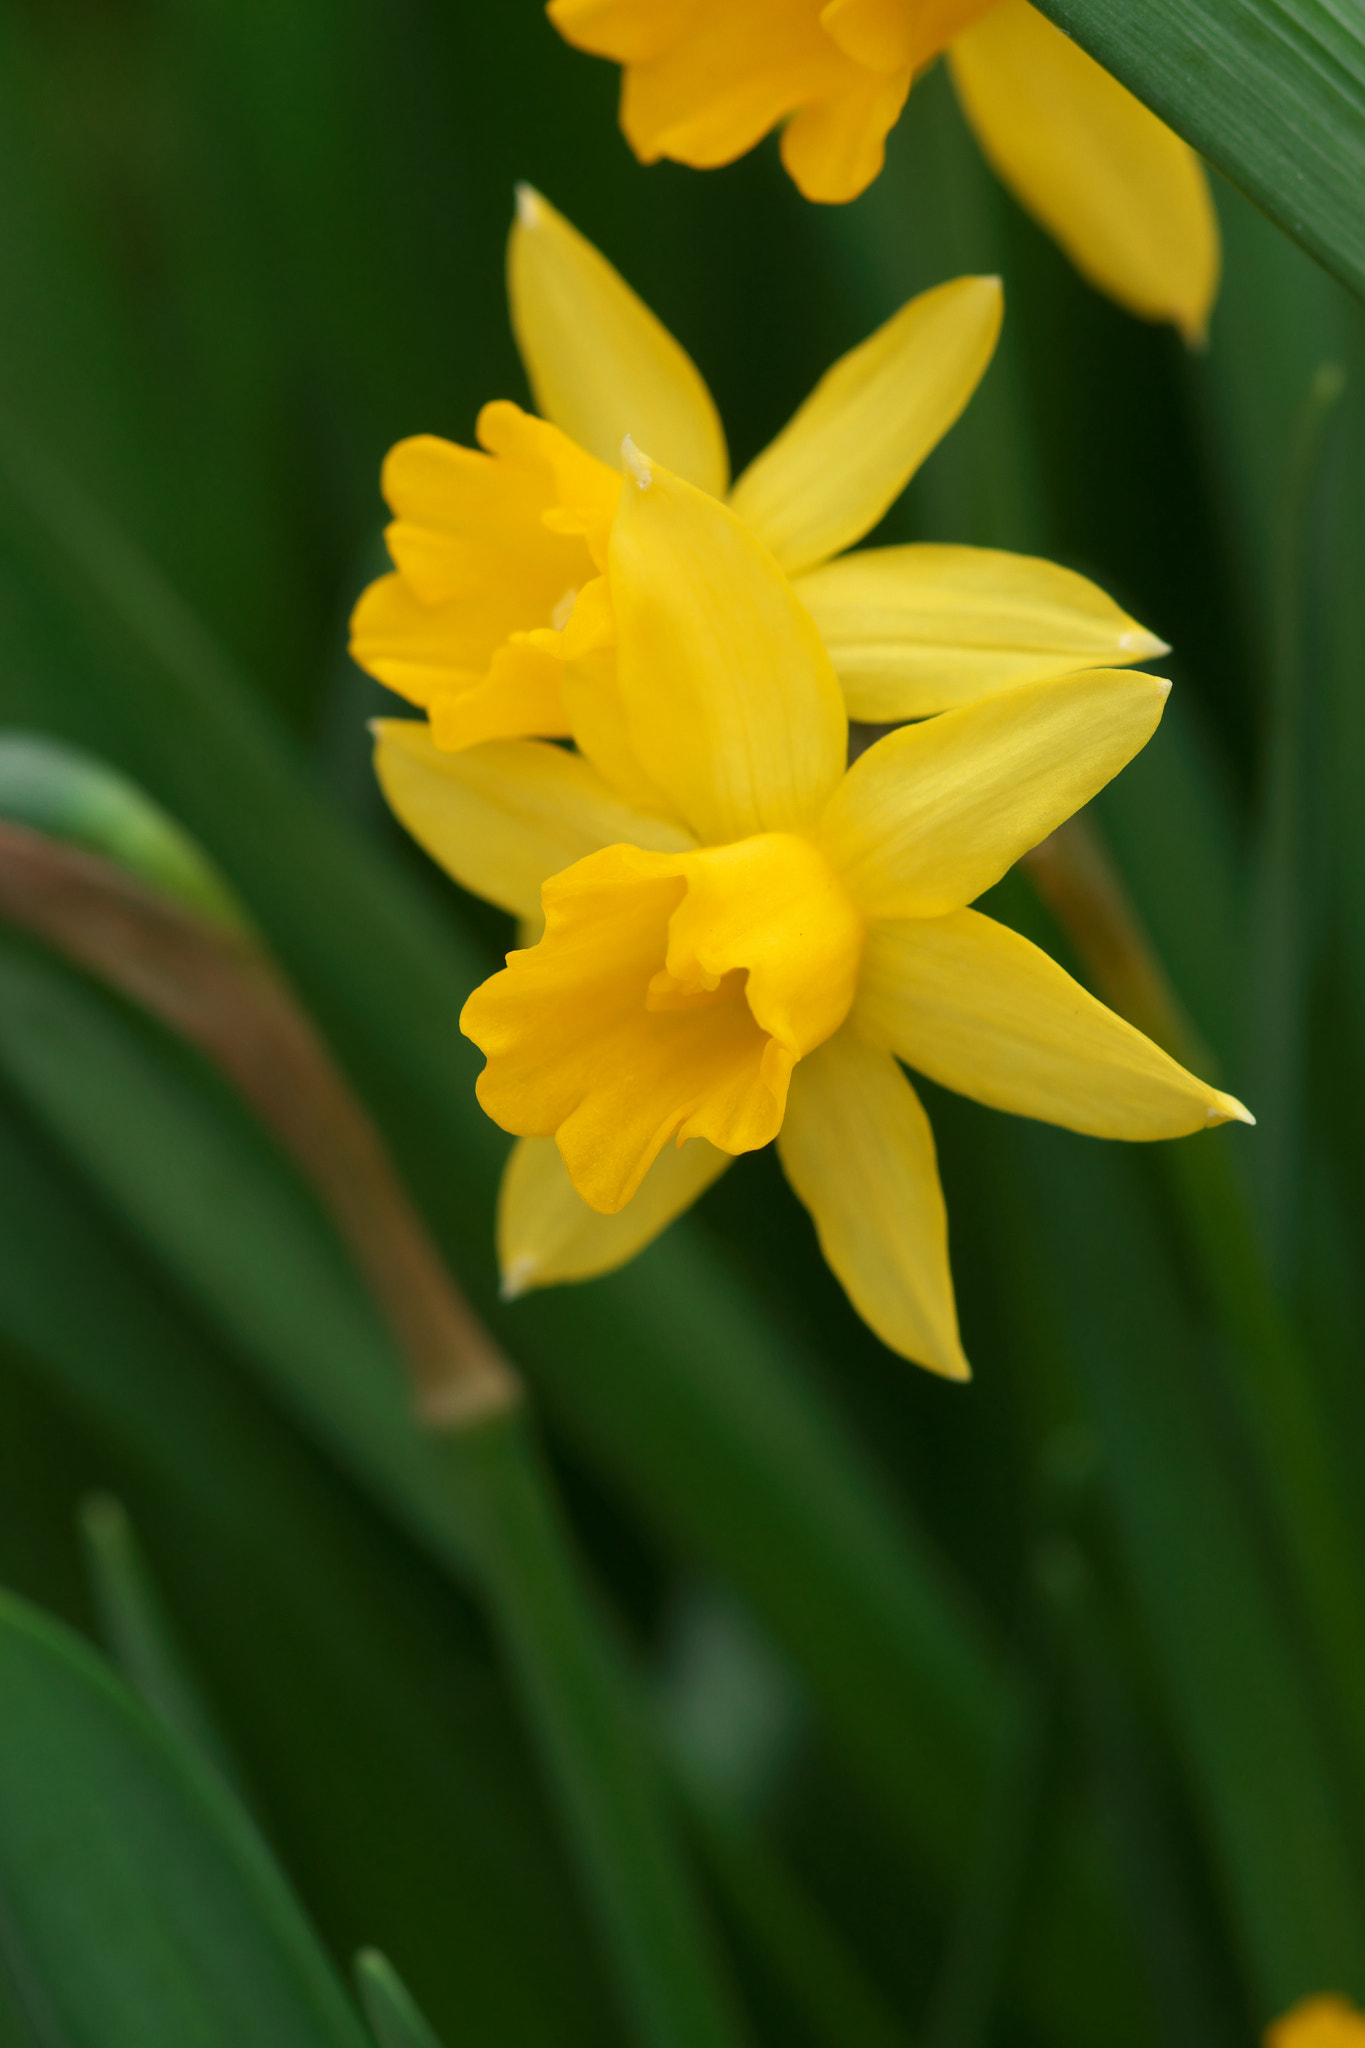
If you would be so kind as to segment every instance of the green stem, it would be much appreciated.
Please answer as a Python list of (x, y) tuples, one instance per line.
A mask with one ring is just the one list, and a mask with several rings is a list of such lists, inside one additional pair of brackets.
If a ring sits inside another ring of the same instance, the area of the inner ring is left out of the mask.
[[(1281, 1300), (1230, 1157), (1228, 1137), (1202, 1136), (1159, 1147), (1159, 1155), (1209, 1300), (1228, 1342), (1220, 1367), (1290, 1570), (1321, 1674), (1332, 1691), (1338, 1733), (1352, 1761), (1359, 1797), (1365, 1801), (1365, 1551), (1311, 1363)], [(1030, 857), (1031, 877), (1067, 932), (1102, 995), (1182, 1062), (1199, 1070), (1202, 1053), (1177, 1005), (1170, 1000), (1154, 949), (1094, 826), (1073, 821)]]
[(860, 1962), (781, 1861), (752, 1830), (679, 1770), (677, 1775), (681, 1797), (716, 1886), (758, 1952), (771, 1964), (774, 1980), (799, 2014), (813, 2042), (824, 2042), (827, 2048), (905, 2048), (906, 2034), (866, 1976)]
[(998, 1753), (995, 1780), (978, 1849), (961, 1903), (956, 1928), (935, 1994), (925, 2038), (929, 2048), (978, 2048), (986, 2039), (1017, 1924), (1024, 1880), (1038, 1823), (1044, 1783), (1048, 1702), (1043, 1684), (1031, 1679), (1022, 1683), (1012, 1723)]
[(470, 1524), (487, 1597), (554, 1787), (613, 1962), (622, 2000), (641, 2048), (734, 2048), (746, 2038), (696, 1901), (675, 1852), (648, 1729), (610, 1636), (574, 1564), (570, 1541), (520, 1406), (509, 1406), (442, 1435), (441, 1444)]
[(1228, 1986), (1209, 1963), (1209, 1920), (1192, 1891), (1178, 1841), (1172, 1838), (1158, 1759), (1130, 1685), (1100, 1584), (1085, 1551), (1067, 1535), (1055, 1535), (1039, 1548), (1034, 1573), (1048, 1602), (1066, 1677), (1075, 1703), (1136, 1938), (1145, 1963), (1159, 2036), (1173, 2048), (1209, 2048), (1230, 2035)]
[(1230, 1375), (1233, 1398), (1249, 1438), (1308, 1621), (1319, 1664), (1333, 1694), (1337, 1733), (1349, 1747), (1359, 1800), (1365, 1800), (1365, 1558), (1360, 1525), (1351, 1512), (1339, 1458), (1329, 1439), (1317, 1378), (1267, 1269), (1253, 1224), (1224, 1143), (1206, 1140), (1165, 1147), (1163, 1161), (1217, 1314), (1230, 1340), (1235, 1366)]

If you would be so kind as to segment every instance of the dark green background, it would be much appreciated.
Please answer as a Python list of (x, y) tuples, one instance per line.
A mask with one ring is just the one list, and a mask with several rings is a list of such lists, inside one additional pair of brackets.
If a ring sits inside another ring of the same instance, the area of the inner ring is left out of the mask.
[[(363, 721), (393, 703), (344, 656), (347, 611), (381, 560), (378, 462), (399, 435), (432, 430), (466, 442), (486, 398), (525, 399), (501, 279), (513, 181), (529, 178), (610, 257), (689, 349), (719, 401), (736, 469), (765, 444), (825, 367), (918, 289), (969, 269), (1003, 273), (1006, 338), (973, 406), (886, 520), (884, 534), (1044, 551), (1094, 576), (1173, 646), (1174, 695), (1158, 738), (1097, 806), (1098, 822), (1220, 1077), (1261, 1115), (1260, 1127), (1188, 1142), (1213, 1168), (1022, 1125), (931, 1090), (972, 1387), (949, 1387), (889, 1356), (852, 1315), (770, 1158), (746, 1159), (633, 1275), (499, 1311), (499, 1333), (545, 1396), (550, 1445), (581, 1538), (647, 1668), (703, 1742), (717, 1796), (752, 1825), (836, 1931), (906, 2040), (1240, 2043), (1289, 1999), (1332, 1982), (1365, 1997), (1365, 1929), (1356, 1916), (1365, 1774), (1296, 1548), (1293, 1506), (1316, 1468), (1274, 1403), (1290, 1387), (1348, 1502), (1365, 1497), (1360, 1052), (1365, 1000), (1365, 504), (1360, 309), (1225, 186), (1226, 283), (1205, 357), (1099, 301), (990, 179), (937, 72), (916, 88), (879, 184), (850, 208), (813, 209), (787, 184), (771, 145), (721, 173), (638, 167), (615, 130), (615, 73), (561, 45), (532, 0), (0, 0), (0, 722), (70, 737), (123, 766), (200, 836), (254, 909), (383, 1126), (462, 1278), (490, 1303), (492, 1174), (504, 1141), (478, 1117), (454, 1014), (506, 934), (403, 843), (373, 791)], [(122, 1496), (283, 1863), (337, 1956), (371, 1940), (391, 1954), (449, 2045), (605, 2043), (618, 2027), (575, 1881), (476, 1607), (270, 1387), (260, 1344), (125, 1194), (178, 1139), (127, 1096), (114, 1172), (0, 1056), (0, 1577), (90, 1628), (73, 1513), (92, 1484)], [(819, 1490), (833, 1474), (925, 1571), (978, 1663), (932, 1698), (920, 1690), (920, 1623)], [(55, 1008), (23, 1013), (60, 1042), (67, 1001), (251, 1145), (259, 1143), (213, 1077), (112, 999), (45, 961)], [(714, 1904), (765, 2042), (830, 2039), (723, 1886)], [(992, 1657), (1029, 1673), (1042, 1729), (992, 1795)], [(992, 907), (1076, 963), (1024, 881), (1010, 877)], [(1315, 457), (1304, 422), (1311, 377), (1329, 359), (1349, 374)], [(1079, 1901), (1055, 1955), (1041, 1905), (1062, 1866)], [(754, 1466), (732, 1457), (716, 1420), (730, 1401)], [(1362, 1532), (1348, 1510), (1342, 1569), (1362, 1572)], [(953, 2004), (953, 1954), (985, 2009)], [(289, 1284), (243, 1263), (245, 1296)]]

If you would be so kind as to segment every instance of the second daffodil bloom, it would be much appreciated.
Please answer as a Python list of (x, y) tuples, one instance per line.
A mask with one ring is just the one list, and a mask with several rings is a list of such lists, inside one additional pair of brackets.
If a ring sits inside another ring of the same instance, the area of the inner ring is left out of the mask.
[(487, 1113), (520, 1139), (504, 1184), (499, 1243), (508, 1291), (607, 1269), (638, 1249), (736, 1155), (776, 1142), (786, 1175), (813, 1217), (825, 1254), (861, 1315), (891, 1348), (951, 1378), (966, 1377), (949, 1270), (946, 1220), (929, 1123), (900, 1062), (983, 1102), (1115, 1139), (1172, 1138), (1247, 1112), (1188, 1073), (1018, 935), (966, 906), (1121, 768), (1156, 728), (1169, 685), (1143, 673), (1092, 670), (1026, 684), (885, 736), (848, 767), (845, 708), (827, 650), (777, 563), (734, 512), (625, 444), (628, 471), (608, 543), (624, 739), (659, 807), (631, 812), (580, 756), (528, 740), (440, 755), (419, 724), (380, 727), (379, 773), (395, 810), (459, 877), (515, 910), (543, 902), (544, 935), (470, 996), (460, 1022), (487, 1058), (477, 1091)]
[(1191, 341), (1202, 336), (1216, 292), (1220, 264), (1217, 221), (1203, 168), (1193, 151), (1026, 0), (550, 0), (548, 14), (568, 41), (625, 66), (620, 119), (627, 139), (643, 162), (667, 157), (702, 168), (724, 164), (746, 152), (780, 122), (782, 161), (805, 197), (828, 202), (850, 201), (882, 168), (885, 137), (901, 112), (914, 76), (944, 53), (962, 109), (998, 174), (1094, 284), (1139, 316), (1174, 322)]
[(1265, 2048), (1365, 2048), (1365, 2016), (1350, 2002), (1337, 1994), (1320, 1994), (1304, 1999), (1269, 2027), (1264, 2036)]
[(999, 283), (991, 278), (964, 277), (921, 294), (832, 368), (784, 430), (731, 487), (724, 431), (706, 386), (691, 360), (605, 259), (538, 195), (523, 187), (508, 253), (513, 322), (541, 418), (503, 401), (483, 407), (475, 451), (427, 435), (400, 442), (385, 461), (384, 491), (395, 515), (387, 536), (396, 569), (365, 591), (352, 618), (352, 651), (359, 664), (427, 711), (437, 747), (454, 749), (519, 735), (574, 738), (580, 750), (630, 798), (651, 797), (622, 735), (608, 538), (622, 486), (618, 451), (627, 432), (688, 482), (727, 502), (785, 569), (823, 634), (855, 718), (886, 723), (927, 715), (1040, 675), (1147, 660), (1168, 650), (1086, 579), (1046, 561), (980, 548), (917, 544), (844, 553), (876, 523), (966, 405), (994, 350), (1002, 314)]

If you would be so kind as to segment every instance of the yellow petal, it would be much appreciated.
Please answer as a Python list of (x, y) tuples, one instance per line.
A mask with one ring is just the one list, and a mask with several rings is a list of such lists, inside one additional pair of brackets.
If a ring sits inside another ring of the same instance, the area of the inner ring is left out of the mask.
[(924, 68), (950, 41), (991, 6), (995, 0), (917, 0), (910, 6), (903, 0), (829, 0), (820, 12), (820, 24), (845, 53), (861, 64), (886, 73), (906, 66), (916, 71)]
[(888, 723), (925, 716), (1033, 681), (1092, 666), (1115, 667), (1159, 657), (1170, 649), (1128, 616), (1095, 585), (1071, 571), (1040, 559), (988, 549), (920, 544), (851, 553), (794, 580), (794, 588), (814, 619), (841, 681), (850, 717), (874, 723)]
[(798, 831), (812, 822), (841, 775), (846, 755), (846, 719), (838, 684), (818, 634), (775, 562), (744, 524), (721, 503), (636, 455), (612, 531), (610, 562), (618, 638), (617, 676), (634, 754), (703, 842), (715, 844), (765, 831)]
[(885, 161), (884, 139), (900, 115), (911, 84), (911, 71), (907, 68), (887, 73), (863, 69), (839, 91), (805, 104), (795, 112), (783, 130), (780, 148), (782, 163), (805, 198), (819, 203), (844, 203), (856, 197), (879, 175)]
[(947, 1247), (947, 1224), (931, 1129), (920, 1102), (892, 1056), (845, 1029), (800, 1063), (793, 1076), (778, 1151), (792, 1188), (813, 1216), (823, 1253), (861, 1317), (892, 1350), (951, 1379), (971, 1377), (959, 1338)]
[(615, 650), (608, 650), (566, 663), (562, 671), (561, 697), (572, 735), (578, 748), (615, 792), (630, 804), (649, 813), (666, 817), (676, 816), (670, 800), (647, 775), (633, 751), (617, 680)]
[(548, 0), (547, 15), (566, 40), (578, 47), (621, 63), (646, 61), (669, 48), (687, 29), (696, 13), (696, 0)]
[(729, 481), (728, 459), (722, 425), (705, 384), (689, 357), (604, 257), (534, 190), (523, 184), (517, 191), (517, 216), (508, 247), (508, 278), (513, 327), (539, 411), (590, 454), (616, 468), (622, 438), (628, 434), (697, 487), (722, 496)]
[(993, 354), (1002, 315), (1002, 294), (997, 278), (964, 277), (921, 294), (827, 372), (787, 426), (743, 474), (731, 492), (731, 505), (793, 575), (853, 544), (876, 523), (967, 404)]
[(585, 761), (563, 749), (529, 740), (494, 742), (455, 755), (437, 750), (423, 722), (408, 720), (376, 720), (376, 772), (388, 804), (407, 830), (461, 885), (518, 916), (539, 919), (543, 881), (604, 845), (623, 840), (661, 851), (682, 851), (693, 843), (682, 827), (642, 814), (620, 800)]
[(1145, 1036), (1090, 995), (1046, 954), (1014, 931), (969, 909), (939, 917), (873, 924), (868, 934), (854, 1016), (859, 1031), (938, 1083), (990, 1106), (1108, 1139), (1147, 1140), (1184, 1135), (1230, 1119), (1253, 1121), (1239, 1102), (1193, 1077)]
[(1365, 2016), (1349, 2001), (1333, 1992), (1304, 1998), (1266, 2029), (1265, 2048), (1365, 2048)]
[(1195, 153), (1142, 104), (1025, 0), (1002, 0), (948, 52), (952, 75), (961, 104), (995, 170), (1095, 286), (1141, 317), (1172, 321), (1191, 342), (1202, 338), (1217, 289), (1221, 257), (1217, 219), (1205, 172)]
[(827, 847), (852, 893), (870, 917), (932, 917), (961, 907), (999, 879), (1012, 863), (1085, 803), (1130, 760), (1156, 729), (1170, 684), (1143, 674), (1102, 669), (1027, 685), (890, 733), (855, 762), (829, 804), (821, 828)]
[(589, 1207), (574, 1187), (555, 1142), (549, 1137), (521, 1137), (508, 1158), (500, 1189), (497, 1218), (497, 1245), (503, 1299), (513, 1299), (537, 1287), (597, 1277), (624, 1265), (685, 1211), (731, 1162), (730, 1156), (697, 1137), (681, 1147), (665, 1146), (645, 1176), (634, 1198), (615, 1215), (605, 1216)]

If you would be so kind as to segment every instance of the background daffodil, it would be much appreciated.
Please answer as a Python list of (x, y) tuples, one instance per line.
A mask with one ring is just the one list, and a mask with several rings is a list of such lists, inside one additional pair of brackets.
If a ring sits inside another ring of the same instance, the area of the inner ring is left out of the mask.
[(1356, 2006), (1338, 1994), (1318, 1994), (1302, 2000), (1269, 2027), (1264, 2036), (1265, 2048), (1365, 2048), (1365, 2018)]
[(966, 906), (1123, 767), (1155, 729), (1170, 685), (1144, 674), (1095, 670), (1029, 683), (886, 736), (847, 768), (847, 718), (827, 651), (781, 569), (735, 512), (626, 446), (630, 466), (610, 537), (623, 732), (659, 809), (633, 817), (585, 760), (526, 740), (442, 758), (417, 726), (380, 726), (378, 772), (396, 813), (460, 880), (524, 915), (541, 887), (545, 935), (471, 996), (460, 1021), (488, 1058), (477, 1092), (488, 1114), (523, 1140), (505, 1180), (499, 1238), (509, 1290), (603, 1270), (635, 1252), (737, 1154), (777, 1140), (783, 1165), (855, 1307), (890, 1347), (950, 1377), (966, 1377), (948, 1266), (946, 1220), (929, 1123), (899, 1060), (978, 1100), (1111, 1138), (1169, 1138), (1248, 1113), (1233, 1099), (1196, 1080), (1021, 937)]
[(627, 432), (691, 484), (728, 503), (788, 573), (822, 634), (854, 717), (879, 723), (926, 715), (1038, 676), (1149, 659), (1167, 649), (1085, 578), (1044, 560), (988, 549), (920, 544), (843, 553), (873, 527), (964, 408), (991, 358), (1002, 317), (997, 280), (965, 277), (921, 294), (830, 370), (783, 431), (730, 488), (725, 434), (708, 390), (688, 356), (601, 255), (539, 196), (522, 187), (508, 258), (513, 323), (541, 419), (503, 401), (482, 408), (476, 451), (425, 435), (398, 443), (383, 468), (394, 572), (371, 584), (353, 614), (351, 651), (364, 668), (428, 711), (436, 745), (450, 749), (517, 735), (574, 736), (583, 752), (630, 796), (648, 795), (620, 741), (608, 540), (621, 485), (617, 454)]
[(644, 163), (667, 157), (702, 168), (728, 163), (781, 122), (783, 163), (806, 198), (827, 202), (850, 201), (882, 168), (885, 137), (902, 110), (914, 76), (944, 53), (963, 109), (995, 170), (1093, 283), (1140, 316), (1171, 321), (1192, 341), (1202, 336), (1217, 289), (1220, 257), (1217, 222), (1203, 167), (1189, 147), (1025, 0), (697, 0), (683, 7), (652, 0), (549, 0), (549, 17), (570, 42), (625, 66), (620, 115), (626, 138)]

